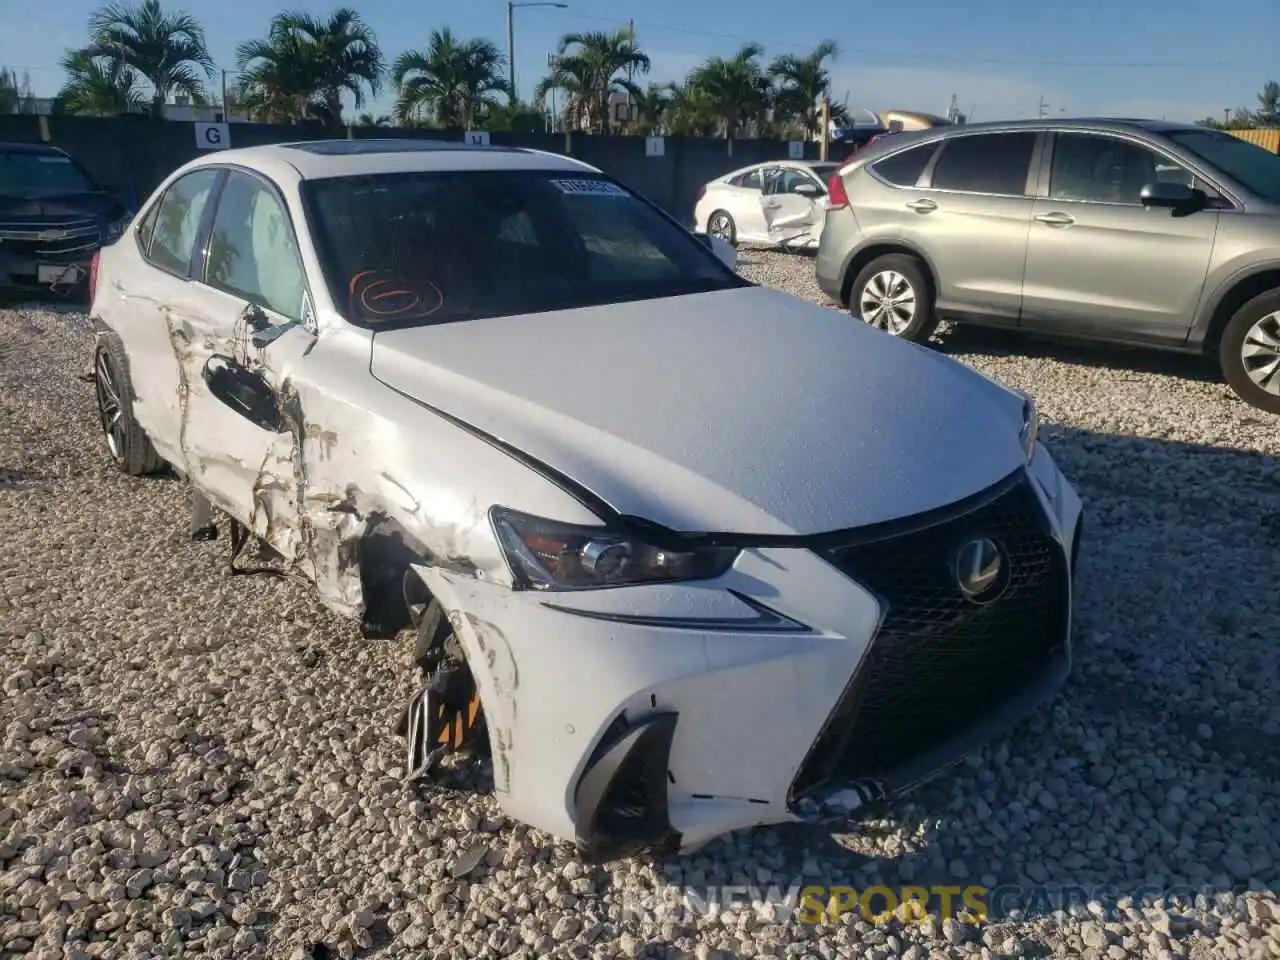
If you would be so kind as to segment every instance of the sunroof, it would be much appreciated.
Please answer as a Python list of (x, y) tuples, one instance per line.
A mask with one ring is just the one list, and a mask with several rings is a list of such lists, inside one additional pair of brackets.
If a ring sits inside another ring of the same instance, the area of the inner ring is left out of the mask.
[(319, 155), (349, 155), (415, 152), (484, 150), (507, 152), (514, 152), (514, 148), (505, 147), (479, 146), (453, 141), (410, 138), (400, 139), (390, 138), (386, 139), (341, 139), (291, 142), (279, 145), (288, 148)]

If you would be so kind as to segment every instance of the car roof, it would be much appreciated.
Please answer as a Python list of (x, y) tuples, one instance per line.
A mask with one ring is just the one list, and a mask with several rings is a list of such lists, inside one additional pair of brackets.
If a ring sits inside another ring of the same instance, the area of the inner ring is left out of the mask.
[(340, 139), (301, 141), (224, 150), (202, 157), (196, 164), (238, 163), (265, 171), (282, 164), (292, 167), (303, 180), (388, 173), (441, 172), (477, 170), (533, 170), (599, 173), (596, 168), (569, 157), (527, 148), (473, 145), (442, 140), (386, 138), (382, 139)]
[(948, 125), (919, 130), (904, 131), (878, 138), (845, 161), (844, 168), (862, 167), (871, 161), (901, 150), (918, 143), (932, 143), (972, 133), (980, 133), (1082, 130), (1117, 133), (1140, 133), (1162, 135), (1183, 130), (1201, 130), (1206, 129), (1194, 124), (1170, 121), (1135, 118), (1084, 117), (1007, 120)]
[(806, 167), (812, 168), (818, 166), (840, 166), (839, 162), (832, 160), (799, 160), (786, 158), (762, 161), (733, 170), (717, 178), (717, 182), (724, 181), (748, 172), (770, 166), (783, 166)]

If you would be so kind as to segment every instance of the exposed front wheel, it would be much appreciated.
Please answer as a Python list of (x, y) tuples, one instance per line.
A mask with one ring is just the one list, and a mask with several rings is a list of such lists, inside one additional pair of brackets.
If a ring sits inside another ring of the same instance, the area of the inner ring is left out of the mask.
[(708, 219), (707, 232), (709, 236), (717, 237), (732, 245), (736, 244), (736, 225), (733, 219), (725, 210), (715, 210)]
[(1225, 379), (1234, 392), (1253, 407), (1272, 413), (1280, 414), (1280, 290), (1263, 293), (1247, 302), (1234, 315), (1224, 329), (1219, 346), (1219, 362)]
[(94, 356), (94, 381), (101, 428), (109, 455), (120, 470), (129, 476), (140, 476), (157, 472), (163, 465), (145, 432), (134, 417), (135, 394), (132, 387), (126, 355), (121, 342), (115, 334), (104, 334), (99, 337)]
[(933, 307), (934, 294), (927, 276), (913, 257), (902, 254), (887, 254), (872, 261), (859, 272), (852, 285), (849, 308), (854, 317), (897, 337), (918, 342), (927, 340), (938, 326)]

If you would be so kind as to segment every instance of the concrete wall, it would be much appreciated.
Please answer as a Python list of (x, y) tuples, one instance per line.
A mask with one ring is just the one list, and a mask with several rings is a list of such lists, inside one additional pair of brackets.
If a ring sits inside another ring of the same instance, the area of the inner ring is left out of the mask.
[[(644, 137), (599, 137), (580, 134), (533, 135), (492, 132), (491, 144), (522, 146), (570, 155), (597, 167), (668, 210), (683, 222), (690, 222), (698, 188), (707, 181), (743, 165), (788, 157), (787, 142), (758, 140), (736, 141), (666, 138), (663, 157), (646, 156)], [(133, 116), (114, 118), (2, 115), (0, 119), (0, 141), (49, 142), (69, 152), (103, 183), (143, 200), (171, 170), (197, 156), (196, 124)], [(417, 132), (393, 128), (354, 128), (337, 133), (316, 127), (236, 123), (230, 124), (231, 147), (350, 135), (356, 138), (416, 137), (462, 140), (462, 131)], [(840, 161), (854, 148), (833, 143), (829, 156)], [(806, 143), (806, 159), (818, 159), (819, 144)]]

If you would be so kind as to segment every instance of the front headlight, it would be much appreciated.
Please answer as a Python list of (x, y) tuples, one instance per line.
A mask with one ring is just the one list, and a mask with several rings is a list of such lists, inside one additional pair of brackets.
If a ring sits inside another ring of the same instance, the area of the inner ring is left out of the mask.
[(729, 571), (740, 551), (734, 547), (693, 547), (682, 551), (659, 547), (637, 538), (598, 527), (582, 526), (544, 519), (495, 506), (490, 512), (494, 530), (508, 560), (517, 588), (545, 590), (580, 590), (644, 584), (712, 579)]
[(1023, 401), (1023, 422), (1020, 433), (1020, 438), (1026, 459), (1029, 463), (1034, 455), (1040, 422), (1036, 401), (1031, 395), (1023, 391), (1017, 390)]

